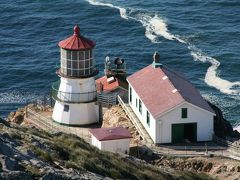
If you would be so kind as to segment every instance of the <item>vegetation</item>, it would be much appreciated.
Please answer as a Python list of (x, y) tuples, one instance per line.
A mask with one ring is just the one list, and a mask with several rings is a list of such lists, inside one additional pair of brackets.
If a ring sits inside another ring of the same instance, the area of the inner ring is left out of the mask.
[[(168, 169), (162, 169), (131, 157), (125, 157), (115, 154), (109, 152), (105, 152), (101, 151), (85, 142), (84, 140), (74, 135), (68, 135), (63, 133), (49, 134), (47, 132), (41, 131), (33, 128), (28, 130), (24, 129), (18, 128), (18, 132), (22, 131), (21, 133), (23, 138), (18, 140), (27, 146), (27, 148), (33, 152), (37, 156), (46, 162), (53, 165), (57, 162), (66, 168), (72, 168), (77, 170), (83, 172), (89, 171), (104, 176), (110, 177), (114, 179), (205, 179), (210, 179), (208, 175), (198, 173), (185, 171), (185, 172)], [(28, 166), (24, 168), (31, 174), (36, 177), (39, 176), (37, 168)], [(39, 142), (34, 144), (33, 142)]]

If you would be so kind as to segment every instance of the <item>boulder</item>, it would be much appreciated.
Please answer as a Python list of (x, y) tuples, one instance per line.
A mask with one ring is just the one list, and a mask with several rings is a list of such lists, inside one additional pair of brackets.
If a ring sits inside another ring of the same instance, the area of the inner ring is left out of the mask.
[(232, 137), (233, 135), (234, 137), (234, 133), (233, 128), (229, 121), (226, 120), (223, 116), (223, 114), (221, 110), (216, 106), (209, 102), (208, 103), (210, 106), (215, 112), (216, 116), (214, 118), (214, 129), (215, 135), (222, 138), (226, 138), (228, 136)]
[(24, 120), (25, 112), (23, 108), (18, 109), (16, 112), (11, 112), (8, 117), (7, 120), (8, 122), (12, 122), (20, 125), (21, 124), (22, 124)]

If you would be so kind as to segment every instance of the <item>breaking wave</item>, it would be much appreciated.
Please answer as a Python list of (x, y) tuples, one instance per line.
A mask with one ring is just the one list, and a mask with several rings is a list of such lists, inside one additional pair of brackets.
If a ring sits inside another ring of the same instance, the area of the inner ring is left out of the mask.
[(125, 19), (129, 19), (128, 18), (126, 14), (126, 9), (116, 6), (115, 6), (112, 4), (108, 3), (104, 3), (94, 0), (88, 0), (86, 1), (90, 3), (89, 4), (96, 6), (103, 6), (112, 8), (117, 9), (118, 9), (121, 17)]
[(240, 81), (235, 82), (231, 82), (223, 79), (218, 76), (217, 70), (220, 65), (219, 61), (213, 58), (208, 56), (199, 49), (189, 42), (185, 40), (183, 40), (180, 36), (176, 35), (170, 33), (167, 26), (166, 20), (160, 17), (156, 13), (155, 15), (151, 15), (147, 13), (143, 13), (141, 10), (137, 10), (131, 9), (128, 11), (124, 8), (108, 3), (104, 3), (96, 0), (87, 0), (90, 4), (100, 6), (104, 6), (119, 9), (120, 15), (123, 18), (128, 20), (131, 19), (140, 22), (145, 29), (145, 36), (153, 43), (161, 43), (158, 39), (160, 37), (164, 37), (164, 38), (172, 41), (174, 40), (187, 45), (190, 51), (192, 56), (195, 61), (200, 61), (204, 63), (207, 62), (211, 64), (211, 65), (207, 70), (204, 81), (210, 86), (214, 87), (223, 93), (233, 95), (240, 95)]
[(205, 77), (205, 82), (210, 86), (212, 86), (219, 90), (223, 93), (235, 95), (239, 95), (240, 93), (240, 81), (236, 82), (231, 82), (220, 78), (217, 74), (217, 70), (220, 65), (220, 62), (213, 58), (206, 55), (199, 49), (197, 49), (194, 45), (190, 45), (187, 47), (191, 50), (191, 54), (194, 60), (198, 60), (202, 62), (207, 62), (211, 63), (211, 65), (207, 70)]

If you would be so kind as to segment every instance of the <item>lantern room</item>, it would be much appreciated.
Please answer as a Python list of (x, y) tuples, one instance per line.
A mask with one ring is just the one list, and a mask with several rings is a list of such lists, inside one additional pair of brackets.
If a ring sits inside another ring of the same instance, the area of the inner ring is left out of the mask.
[(93, 53), (93, 49), (95, 46), (95, 42), (92, 41), (84, 37), (80, 34), (80, 28), (76, 25), (74, 28), (74, 34), (68, 38), (60, 42), (59, 41), (59, 45), (61, 53), (61, 68), (59, 72), (60, 75), (66, 77), (64, 76), (71, 77), (88, 77), (96, 74), (96, 69), (94, 68)]

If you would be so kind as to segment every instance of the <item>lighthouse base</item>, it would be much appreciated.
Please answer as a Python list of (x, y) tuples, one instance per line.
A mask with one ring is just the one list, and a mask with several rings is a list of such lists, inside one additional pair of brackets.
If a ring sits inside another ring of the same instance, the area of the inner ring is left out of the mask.
[(71, 126), (75, 126), (86, 125), (96, 123), (99, 121), (99, 104), (98, 106), (97, 102), (93, 102), (77, 104), (72, 104), (56, 101), (55, 103), (54, 110), (52, 116), (53, 120), (58, 123), (65, 125)]

